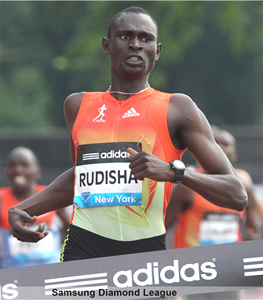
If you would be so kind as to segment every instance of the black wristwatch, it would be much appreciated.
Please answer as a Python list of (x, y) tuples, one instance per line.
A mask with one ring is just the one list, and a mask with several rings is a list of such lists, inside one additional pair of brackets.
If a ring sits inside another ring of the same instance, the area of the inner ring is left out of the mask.
[(175, 176), (173, 181), (170, 182), (176, 183), (180, 183), (182, 181), (185, 169), (185, 164), (180, 160), (176, 160), (169, 162), (169, 163), (172, 169), (175, 173)]

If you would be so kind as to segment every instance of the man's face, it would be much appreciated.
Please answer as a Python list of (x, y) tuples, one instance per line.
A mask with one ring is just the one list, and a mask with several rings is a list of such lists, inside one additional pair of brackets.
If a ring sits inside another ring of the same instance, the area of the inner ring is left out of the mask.
[(40, 175), (40, 170), (33, 156), (28, 152), (19, 151), (12, 155), (9, 159), (7, 165), (7, 178), (9, 179), (14, 190), (18, 192), (22, 192), (29, 189), (36, 181)]
[(107, 42), (106, 51), (104, 42), (104, 50), (110, 57), (112, 75), (116, 74), (122, 78), (131, 79), (137, 79), (149, 74), (153, 67), (156, 60), (158, 60), (161, 49), (161, 44), (157, 44), (157, 30), (156, 26), (150, 17), (144, 14), (124, 13), (112, 24), (110, 39)]

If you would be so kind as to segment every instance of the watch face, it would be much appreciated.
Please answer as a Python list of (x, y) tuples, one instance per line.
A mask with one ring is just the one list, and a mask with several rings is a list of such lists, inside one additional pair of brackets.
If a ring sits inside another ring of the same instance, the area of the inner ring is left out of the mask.
[(180, 169), (185, 169), (185, 165), (182, 161), (178, 160), (175, 160), (174, 162), (173, 160), (173, 164), (175, 168)]

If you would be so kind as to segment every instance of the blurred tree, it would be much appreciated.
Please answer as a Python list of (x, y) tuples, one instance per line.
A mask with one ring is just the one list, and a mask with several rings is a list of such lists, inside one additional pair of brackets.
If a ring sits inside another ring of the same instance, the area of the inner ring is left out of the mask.
[(65, 97), (71, 93), (83, 90), (106, 90), (109, 85), (109, 65), (108, 58), (102, 51), (101, 40), (106, 34), (109, 18), (122, 9), (132, 5), (142, 6), (154, 16), (159, 24), (159, 39), (164, 45), (162, 54), (150, 78), (151, 85), (158, 89), (172, 92), (177, 91), (189, 94), (205, 112), (211, 122), (237, 123), (242, 124), (261, 122), (262, 94), (261, 84), (263, 61), (262, 45), (263, 39), (263, 3), (242, 1), (218, 2), (194, 1), (67, 1), (0, 1), (0, 39), (0, 68), (1, 108), (0, 127), (39, 127), (46, 128), (65, 125), (62, 108)]

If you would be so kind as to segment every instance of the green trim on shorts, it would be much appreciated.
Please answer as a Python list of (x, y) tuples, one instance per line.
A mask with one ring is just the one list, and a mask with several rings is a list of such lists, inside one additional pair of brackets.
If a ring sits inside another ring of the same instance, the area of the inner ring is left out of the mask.
[[(60, 262), (63, 262), (64, 260), (64, 252), (66, 244), (67, 240), (68, 242), (69, 235), (68, 233), (64, 241), (62, 249), (60, 256)], [(67, 232), (69, 232), (70, 228), (68, 228)]]

